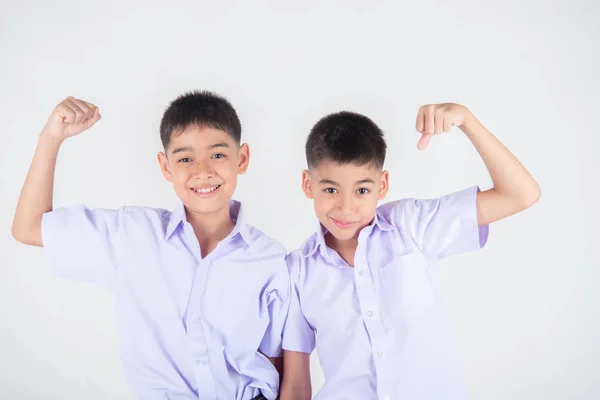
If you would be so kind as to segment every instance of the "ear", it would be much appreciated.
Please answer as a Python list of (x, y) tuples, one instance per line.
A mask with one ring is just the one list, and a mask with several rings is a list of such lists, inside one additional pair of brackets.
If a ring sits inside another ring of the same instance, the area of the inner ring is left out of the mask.
[(312, 199), (314, 198), (311, 179), (310, 174), (308, 170), (304, 170), (302, 173), (302, 189), (305, 195), (308, 199)]
[(237, 170), (238, 174), (243, 174), (246, 172), (249, 165), (250, 152), (249, 147), (246, 143), (245, 143), (240, 146), (238, 153), (238, 168)]
[(163, 152), (159, 152), (157, 156), (157, 159), (163, 175), (167, 181), (172, 182), (172, 174), (171, 174), (168, 162), (167, 156)]
[(387, 170), (383, 170), (381, 174), (379, 183), (379, 187), (378, 200), (383, 200), (386, 196), (388, 192), (389, 188), (389, 173)]

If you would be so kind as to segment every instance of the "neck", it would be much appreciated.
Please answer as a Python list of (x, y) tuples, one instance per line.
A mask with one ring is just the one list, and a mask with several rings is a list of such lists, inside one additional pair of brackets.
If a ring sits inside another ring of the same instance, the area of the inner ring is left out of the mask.
[(350, 266), (354, 266), (354, 257), (358, 244), (358, 238), (354, 238), (346, 240), (339, 240), (334, 237), (330, 232), (325, 235), (325, 242), (328, 247), (337, 252), (340, 257)]
[(198, 240), (203, 258), (207, 256), (217, 245), (221, 241), (229, 235), (234, 228), (235, 224), (231, 218), (230, 213), (229, 205), (221, 209), (212, 213), (197, 213), (185, 208), (187, 220), (191, 225)]

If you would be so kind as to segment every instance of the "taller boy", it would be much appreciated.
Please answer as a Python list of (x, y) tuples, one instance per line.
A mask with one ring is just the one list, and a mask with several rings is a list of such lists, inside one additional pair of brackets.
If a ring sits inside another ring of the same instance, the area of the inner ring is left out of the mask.
[(92, 104), (70, 97), (57, 105), (41, 133), (33, 161), (21, 193), (13, 224), (13, 236), (22, 243), (44, 247), (50, 267), (56, 275), (100, 284), (109, 288), (115, 296), (123, 366), (128, 379), (137, 396), (143, 400), (186, 399), (228, 399), (277, 398), (280, 377), (268, 357), (280, 357), (282, 328), (289, 303), (289, 279), (283, 247), (244, 221), (240, 203), (231, 200), (239, 175), (247, 170), (249, 159), (248, 145), (240, 144), (241, 126), (235, 110), (226, 99), (208, 92), (192, 92), (174, 100), (164, 114), (160, 129), (164, 151), (158, 157), (162, 173), (172, 184), (181, 204), (172, 211), (142, 207), (123, 207), (117, 210), (89, 209), (82, 205), (53, 210), (52, 198), (55, 163), (63, 140), (87, 130), (101, 118), (98, 108)]

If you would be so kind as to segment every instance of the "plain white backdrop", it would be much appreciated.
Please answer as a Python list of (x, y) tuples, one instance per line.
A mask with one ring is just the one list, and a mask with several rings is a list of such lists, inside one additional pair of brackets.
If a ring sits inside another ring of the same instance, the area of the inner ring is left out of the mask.
[[(426, 152), (418, 152), (414, 121), (419, 105), (447, 101), (463, 103), (516, 154), (537, 179), (543, 191), (542, 200), (530, 210), (492, 226), (488, 247), (483, 252), (452, 258), (438, 265), (438, 279), (472, 399), (600, 399), (600, 295), (597, 286), (600, 279), (598, 194), (599, 175), (600, 5), (596, 0), (564, 2), (532, 1), (265, 1), (114, 2), (2, 0), (0, 16), (0, 375), (0, 399), (133, 399), (122, 374), (111, 294), (100, 288), (53, 278), (46, 266), (42, 250), (18, 244), (10, 235), (12, 216), (40, 131), (54, 105), (70, 94), (98, 104), (104, 117), (92, 130), (65, 142), (58, 161), (54, 206), (84, 203), (91, 207), (113, 208), (133, 204), (172, 208), (177, 198), (161, 176), (155, 156), (160, 149), (159, 121), (170, 100), (189, 89), (211, 89), (229, 98), (237, 109), (252, 156), (249, 172), (241, 178), (236, 197), (244, 202), (249, 220), (291, 250), (300, 245), (316, 226), (311, 203), (300, 190), (304, 140), (313, 123), (326, 113), (346, 109), (361, 112), (373, 118), (386, 132), (391, 188), (388, 199), (438, 196), (476, 183), (487, 189), (491, 183), (482, 163), (466, 138), (458, 131), (436, 138)], [(324, 378), (313, 354), (313, 384), (316, 392)]]

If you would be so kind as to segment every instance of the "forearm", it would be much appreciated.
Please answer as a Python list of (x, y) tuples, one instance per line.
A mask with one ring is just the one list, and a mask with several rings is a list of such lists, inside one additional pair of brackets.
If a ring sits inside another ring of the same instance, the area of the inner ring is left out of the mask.
[(285, 375), (281, 385), (280, 396), (279, 395), (280, 400), (311, 400), (312, 392), (310, 382), (306, 383), (302, 383), (301, 381), (294, 382), (293, 379), (288, 379), (286, 379)]
[(16, 209), (12, 227), (12, 236), (21, 243), (38, 246), (42, 246), (41, 223), (43, 214), (53, 209), (53, 190), (56, 161), (62, 140), (51, 137), (43, 132), (40, 135), (33, 159), (22, 189)]
[(494, 186), (493, 191), (493, 195), (500, 196), (514, 202), (515, 207), (526, 208), (530, 206), (537, 201), (540, 196), (540, 189), (535, 180), (527, 170), (511, 152), (469, 112), (469, 116), (461, 127), (463, 131), (470, 140), (481, 157), (488, 170)]
[(310, 354), (288, 351), (284, 351), (283, 364), (283, 378), (280, 391), (280, 400), (310, 400), (312, 395), (312, 390), (310, 376)]

